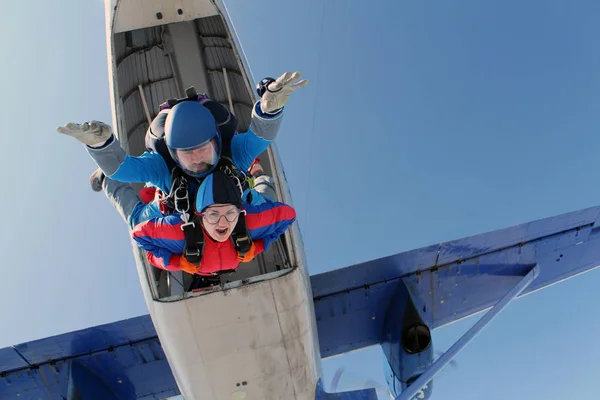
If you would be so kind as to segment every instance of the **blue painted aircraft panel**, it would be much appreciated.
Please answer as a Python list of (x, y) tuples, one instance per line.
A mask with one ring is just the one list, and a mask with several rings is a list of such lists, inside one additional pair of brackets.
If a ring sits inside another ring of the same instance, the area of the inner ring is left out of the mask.
[(379, 343), (384, 319), (390, 299), (394, 293), (400, 280), (398, 279), (373, 285), (367, 289), (353, 290), (339, 293), (314, 300), (319, 338), (321, 357), (325, 358), (337, 354), (362, 348)]
[(540, 275), (522, 295), (596, 267), (600, 264), (600, 235), (590, 235), (591, 227), (587, 226), (579, 230), (554, 235), (518, 246), (466, 260), (460, 263), (454, 263), (429, 271), (404, 278), (412, 293), (415, 303), (420, 310), (425, 322), (432, 328), (439, 327), (492, 306), (500, 297), (511, 289), (533, 264), (538, 263), (540, 267)]
[(10, 348), (0, 350), (0, 361), (3, 368), (0, 372), (0, 398), (39, 399), (66, 399), (71, 364), (75, 361), (102, 379), (104, 385), (119, 398), (136, 399), (161, 399), (179, 394), (175, 381), (159, 341), (154, 330), (150, 317), (147, 315), (126, 320), (56, 336), (19, 345), (30, 362), (31, 366), (23, 362), (19, 364), (14, 362), (15, 351)]
[[(540, 274), (524, 294), (585, 271), (600, 265), (600, 228), (593, 229), (600, 215), (599, 206), (508, 228), (403, 253), (317, 275), (311, 277), (321, 353), (324, 358), (377, 343), (381, 337), (380, 326), (375, 321), (387, 311), (392, 290), (401, 278), (410, 290), (413, 300), (425, 323), (432, 329), (488, 308), (513, 287), (536, 262), (540, 264)], [(369, 321), (374, 315), (376, 320)]]
[(42, 339), (14, 346), (23, 357), (31, 364), (39, 364), (48, 360), (74, 356), (100, 350), (110, 346), (114, 347), (150, 338), (157, 336), (151, 320), (148, 316), (141, 316), (109, 324), (102, 325), (82, 330), (65, 335), (60, 335), (49, 338)]
[(5, 371), (28, 367), (28, 365), (24, 359), (18, 355), (18, 354), (12, 347), (9, 347), (0, 349), (0, 371)]
[(353, 288), (369, 285), (400, 277), (418, 270), (424, 270), (434, 266), (438, 255), (439, 245), (433, 245), (426, 247), (393, 255), (316, 275), (311, 276), (311, 283), (313, 295), (315, 299), (337, 293), (347, 291)]
[(329, 393), (325, 391), (323, 387), (322, 380), (319, 380), (317, 384), (315, 399), (318, 400), (377, 400), (377, 394), (375, 389), (363, 389), (345, 392), (333, 393)]
[(600, 214), (600, 206), (581, 210), (544, 219), (537, 220), (511, 227), (452, 241), (441, 244), (437, 265), (444, 265), (462, 259), (469, 258), (533, 240), (581, 226), (593, 224)]

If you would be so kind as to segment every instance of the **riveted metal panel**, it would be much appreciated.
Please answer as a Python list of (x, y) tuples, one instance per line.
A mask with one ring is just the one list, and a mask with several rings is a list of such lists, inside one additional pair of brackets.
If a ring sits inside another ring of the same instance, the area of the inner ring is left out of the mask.
[(233, 52), (230, 41), (228, 39), (221, 37), (216, 37), (208, 36), (206, 37), (201, 37), (201, 42), (204, 47), (221, 47), (230, 49)]
[(238, 132), (246, 132), (249, 126), (253, 100), (248, 92), (248, 87), (241, 73), (241, 68), (228, 36), (225, 24), (220, 17), (210, 17), (197, 21), (198, 30), (201, 37), (204, 59), (208, 72), (211, 97), (230, 109), (223, 71), (223, 67), (226, 69), (231, 98), (235, 114), (238, 119)]
[(141, 51), (130, 55), (121, 62), (117, 67), (118, 77), (119, 93), (120, 97), (128, 96), (132, 91), (137, 90), (137, 86), (140, 84), (144, 86), (149, 83), (168, 79), (173, 77), (173, 71), (167, 53), (160, 46), (155, 46), (150, 49)]
[(145, 142), (144, 138), (149, 125), (147, 123), (143, 123), (137, 127), (130, 135), (129, 140), (129, 154), (133, 156), (138, 156), (145, 152), (146, 150)]
[(10, 347), (0, 349), (0, 372), (8, 371), (28, 367), (29, 365), (14, 348)]
[(228, 37), (227, 33), (226, 28), (220, 16), (214, 16), (197, 20), (197, 24), (199, 32), (202, 37), (217, 37), (226, 38)]
[(167, 99), (171, 98), (175, 98), (179, 97), (175, 80), (172, 78), (153, 83), (149, 85), (146, 91), (146, 97), (152, 118), (155, 117), (159, 110), (159, 105), (166, 101)]
[(147, 122), (142, 103), (139, 91), (135, 91), (130, 94), (123, 102), (123, 116), (125, 125), (125, 129), (128, 134), (127, 136), (129, 137), (132, 130), (136, 129), (138, 125), (144, 122)]
[(233, 52), (231, 49), (224, 47), (205, 47), (204, 52), (206, 61), (206, 65), (208, 70), (214, 70), (221, 71), (223, 67), (227, 69), (229, 74), (235, 73), (239, 75), (239, 70), (237, 61)]
[(162, 27), (154, 27), (117, 34), (114, 37), (114, 50), (117, 63), (118, 64), (125, 58), (131, 54), (134, 53), (140, 49), (151, 47), (160, 43), (161, 41), (161, 33)]
[(173, 71), (167, 53), (162, 47), (155, 46), (144, 53), (146, 60), (146, 64), (148, 72), (148, 78), (150, 82), (155, 82), (173, 77)]
[(234, 104), (235, 115), (238, 120), (238, 132), (245, 132), (248, 130), (251, 120), (251, 115), (252, 107), (241, 103)]
[[(223, 71), (210, 71), (208, 75), (210, 83), (213, 88), (213, 93), (212, 98), (225, 104), (229, 101), (228, 100)], [(243, 101), (247, 96), (245, 96), (245, 85), (242, 76), (237, 73), (228, 71), (227, 76), (231, 94), (234, 103), (242, 102), (251, 105), (251, 103)]]
[(146, 83), (149, 79), (145, 53), (141, 51), (130, 55), (117, 66), (117, 71), (119, 94), (121, 98), (128, 96), (135, 90), (137, 90), (137, 85)]

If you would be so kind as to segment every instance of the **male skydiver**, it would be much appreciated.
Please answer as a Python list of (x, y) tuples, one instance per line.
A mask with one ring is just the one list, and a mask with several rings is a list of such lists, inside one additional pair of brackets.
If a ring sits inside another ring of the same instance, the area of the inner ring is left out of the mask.
[[(169, 194), (173, 191), (173, 177), (162, 155), (154, 152), (146, 152), (138, 157), (129, 157), (120, 146), (109, 125), (96, 121), (82, 124), (69, 123), (62, 127), (56, 128), (58, 132), (75, 138), (85, 144), (88, 152), (102, 170), (112, 181), (131, 182), (143, 182), (159, 188), (163, 192)], [(173, 159), (187, 177), (198, 180), (202, 179), (215, 170), (221, 156), (221, 138), (212, 114), (200, 104), (193, 102), (181, 102), (171, 109), (165, 123), (165, 142)], [(283, 74), (275, 81), (267, 85), (267, 89), (258, 102), (253, 107), (251, 124), (248, 132), (234, 136), (231, 142), (232, 165), (242, 171), (248, 170), (255, 158), (266, 149), (276, 136), (280, 125), (284, 107), (293, 91), (307, 84), (306, 80), (297, 81), (300, 76), (299, 72)], [(162, 215), (155, 201), (147, 206), (140, 202), (136, 202), (136, 208), (127, 212), (129, 225), (132, 227), (150, 218)], [(121, 196), (112, 190), (104, 190), (118, 209), (124, 205), (119, 203)], [(254, 190), (251, 198), (253, 203), (260, 204), (265, 200)], [(197, 186), (191, 185), (190, 190), (194, 192)], [(101, 183), (105, 189), (108, 179)]]

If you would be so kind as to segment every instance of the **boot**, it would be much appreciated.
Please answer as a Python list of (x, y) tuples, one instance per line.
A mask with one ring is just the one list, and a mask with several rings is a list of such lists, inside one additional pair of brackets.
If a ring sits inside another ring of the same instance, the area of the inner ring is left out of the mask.
[(103, 172), (99, 167), (90, 177), (90, 184), (93, 191), (98, 192), (102, 191), (102, 184), (106, 175)]

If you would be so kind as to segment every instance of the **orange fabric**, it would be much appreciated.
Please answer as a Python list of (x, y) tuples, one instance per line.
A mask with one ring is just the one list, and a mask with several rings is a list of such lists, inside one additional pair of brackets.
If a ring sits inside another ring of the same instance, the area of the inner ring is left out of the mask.
[(264, 251), (264, 244), (263, 240), (260, 239), (258, 240), (253, 241), (251, 247), (247, 253), (243, 256), (242, 257), (240, 253), (238, 253), (238, 260), (241, 262), (249, 262), (253, 260), (255, 256), (259, 254)]
[(200, 271), (199, 270), (199, 266), (197, 266), (188, 261), (184, 256), (180, 255), (175, 255), (172, 257), (178, 257), (179, 259), (180, 260), (175, 260), (173, 261), (178, 262), (180, 268), (184, 271), (189, 274), (195, 274)]

